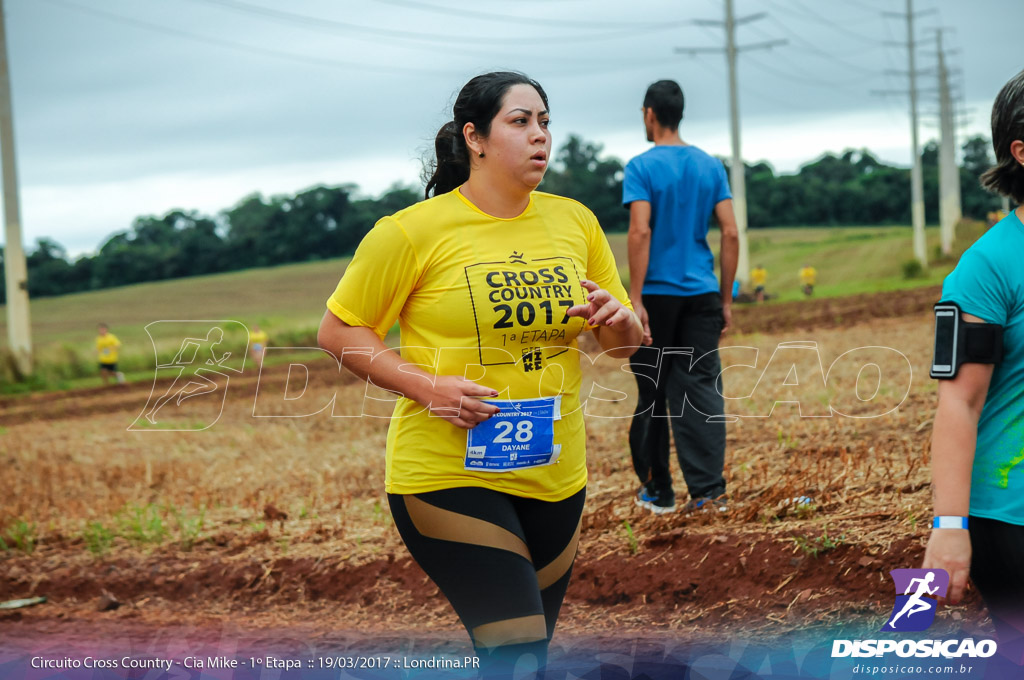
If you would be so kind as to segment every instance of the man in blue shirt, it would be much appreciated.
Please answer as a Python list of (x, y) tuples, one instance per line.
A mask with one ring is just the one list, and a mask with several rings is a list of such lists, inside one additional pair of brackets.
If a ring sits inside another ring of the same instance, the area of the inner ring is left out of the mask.
[[(658, 515), (676, 510), (669, 460), (669, 426), (670, 422), (680, 465), (691, 498), (685, 510), (716, 508), (725, 511), (725, 482), (723, 476), (725, 445), (724, 401), (718, 386), (721, 369), (717, 342), (731, 324), (732, 291), (738, 256), (738, 233), (723, 163), (680, 138), (678, 130), (684, 107), (683, 92), (675, 81), (661, 80), (648, 87), (642, 109), (647, 137), (655, 146), (627, 163), (623, 184), (623, 204), (631, 210), (628, 241), (631, 290), (630, 298), (644, 326), (644, 345), (629, 361), (639, 387), (639, 396), (629, 435), (633, 465), (642, 485), (634, 501)], [(721, 281), (714, 276), (714, 258), (706, 238), (712, 215), (721, 227)]]

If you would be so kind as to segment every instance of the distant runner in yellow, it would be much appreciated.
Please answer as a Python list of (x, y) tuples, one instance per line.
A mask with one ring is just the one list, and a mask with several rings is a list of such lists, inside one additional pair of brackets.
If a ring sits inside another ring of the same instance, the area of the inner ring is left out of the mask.
[(268, 335), (265, 331), (261, 330), (259, 325), (254, 324), (252, 333), (250, 335), (251, 348), (250, 352), (252, 357), (258, 364), (262, 363), (268, 341)]
[(816, 280), (817, 271), (814, 267), (804, 264), (800, 270), (799, 276), (803, 292), (808, 298), (813, 295), (813, 290)]
[(755, 295), (757, 302), (763, 302), (765, 295), (765, 284), (767, 276), (767, 270), (760, 264), (750, 272), (751, 281), (755, 287)]
[(104, 384), (109, 384), (109, 378), (114, 377), (118, 384), (123, 384), (125, 380), (124, 374), (118, 370), (118, 348), (122, 345), (116, 336), (109, 332), (106, 324), (100, 323), (98, 327), (98, 336), (95, 341), (98, 355), (100, 374)]

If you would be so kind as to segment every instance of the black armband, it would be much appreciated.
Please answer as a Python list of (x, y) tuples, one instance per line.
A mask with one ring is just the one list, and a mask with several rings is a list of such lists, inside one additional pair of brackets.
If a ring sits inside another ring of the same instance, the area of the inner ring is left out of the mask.
[(952, 379), (956, 377), (959, 367), (965, 363), (997, 364), (1003, 359), (1003, 327), (995, 324), (963, 321), (960, 308), (955, 302), (940, 302), (934, 306), (935, 318), (935, 344), (930, 376), (937, 379)]

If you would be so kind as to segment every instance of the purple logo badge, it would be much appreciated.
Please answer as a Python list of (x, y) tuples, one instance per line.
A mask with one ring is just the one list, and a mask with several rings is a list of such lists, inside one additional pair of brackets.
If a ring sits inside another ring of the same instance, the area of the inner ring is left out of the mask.
[(937, 606), (937, 598), (946, 596), (949, 584), (949, 575), (944, 569), (897, 569), (889, 571), (896, 589), (896, 596), (892, 614), (881, 630), (909, 632), (926, 630), (933, 623)]

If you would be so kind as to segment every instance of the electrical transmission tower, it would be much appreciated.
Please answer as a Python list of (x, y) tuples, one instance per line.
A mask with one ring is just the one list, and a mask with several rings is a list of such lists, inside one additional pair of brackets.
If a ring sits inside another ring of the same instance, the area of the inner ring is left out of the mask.
[[(913, 23), (915, 17), (935, 12), (932, 10), (915, 13), (912, 6), (913, 0), (906, 0), (906, 13), (884, 12), (884, 15), (907, 20), (907, 43), (889, 43), (906, 48), (908, 52), (908, 70), (905, 74), (908, 78), (908, 90), (910, 106), (912, 167), (911, 172), (911, 209), (913, 232), (913, 251), (915, 257), (923, 267), (928, 265), (925, 232), (925, 211), (923, 191), (923, 176), (918, 135), (918, 121), (917, 98), (919, 91), (916, 84), (915, 44)], [(903, 92), (883, 91), (873, 91), (873, 94), (904, 94)]]
[(956, 159), (956, 148), (954, 114), (950, 90), (949, 75), (942, 44), (943, 29), (936, 29), (938, 90), (939, 90), (940, 164), (940, 194), (939, 198), (940, 218), (941, 252), (946, 256), (951, 255), (956, 225), (962, 217), (962, 208), (959, 171)]
[(727, 59), (729, 80), (730, 122), (732, 157), (730, 171), (730, 183), (733, 196), (733, 205), (739, 236), (739, 249), (736, 278), (743, 283), (747, 283), (749, 276), (749, 249), (747, 235), (747, 217), (745, 183), (745, 167), (741, 156), (740, 123), (737, 78), (737, 57), (738, 53), (755, 49), (764, 49), (786, 44), (787, 40), (773, 40), (737, 47), (735, 39), (735, 27), (764, 17), (764, 12), (739, 18), (734, 17), (733, 0), (724, 0), (725, 12), (725, 20), (694, 20), (695, 24), (700, 25), (724, 27), (726, 43), (725, 48), (675, 48), (676, 53), (695, 55), (701, 53), (724, 53)]

